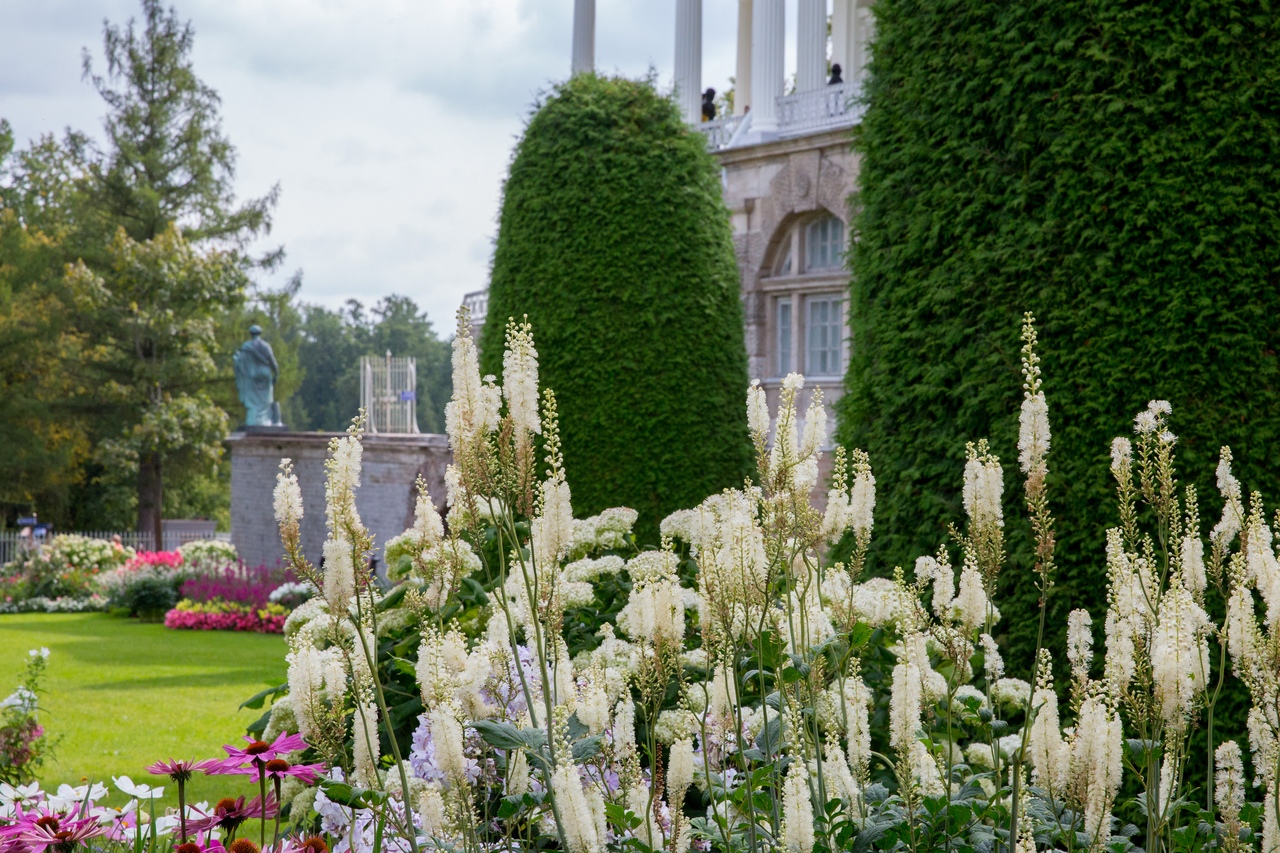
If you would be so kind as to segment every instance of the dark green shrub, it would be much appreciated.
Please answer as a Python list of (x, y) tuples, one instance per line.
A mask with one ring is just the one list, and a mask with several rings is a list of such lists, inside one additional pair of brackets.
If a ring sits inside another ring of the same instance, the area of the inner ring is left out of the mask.
[(720, 488), (741, 484), (752, 468), (745, 418), (746, 362), (737, 268), (716, 165), (701, 135), (687, 128), (674, 105), (655, 91), (652, 82), (582, 75), (556, 87), (534, 114), (515, 153), (505, 188), (482, 350), (483, 371), (500, 375), (504, 332), (508, 318), (528, 315), (538, 346), (542, 384), (557, 395), (564, 455), (576, 515), (585, 516), (622, 503), (641, 513), (636, 529), (640, 542), (656, 542), (658, 522), (671, 511), (692, 506)]
[(145, 621), (162, 621), (165, 614), (177, 604), (179, 597), (179, 588), (182, 578), (178, 577), (170, 578), (149, 576), (137, 579), (128, 585), (118, 599), (113, 599), (112, 604), (128, 611), (129, 615), (138, 617)]
[[(1220, 444), (1231, 444), (1245, 486), (1280, 499), (1280, 280), (1280, 18), (1269, 5), (1248, 0), (1193, 0), (1178, 4), (1108, 0), (878, 0), (878, 34), (866, 116), (857, 145), (862, 151), (852, 286), (854, 360), (841, 410), (841, 442), (870, 451), (880, 489), (873, 557), (882, 571), (934, 550), (942, 523), (961, 520), (960, 488), (965, 440), (988, 437), (1005, 464), (1007, 512), (1024, 499), (1016, 468), (1019, 317), (1025, 309), (1037, 314), (1053, 433), (1049, 484), (1057, 525), (1059, 573), (1051, 598), (1051, 626), (1062, 626), (1070, 608), (1105, 608), (1104, 531), (1117, 517), (1107, 468), (1110, 438), (1131, 433), (1132, 417), (1152, 397), (1171, 400), (1183, 473), (1199, 488), (1205, 533), (1222, 506), (1212, 480)], [(1002, 576), (999, 598), (1015, 662), (1026, 662), (1034, 642), (1036, 601), (1027, 529), (1020, 521), (1008, 531), (1014, 566)]]

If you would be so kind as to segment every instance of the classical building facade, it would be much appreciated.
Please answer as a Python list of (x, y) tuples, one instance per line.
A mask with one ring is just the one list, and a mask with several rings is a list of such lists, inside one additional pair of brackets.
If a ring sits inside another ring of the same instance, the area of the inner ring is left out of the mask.
[[(744, 308), (750, 377), (761, 380), (775, 406), (783, 377), (795, 371), (806, 375), (807, 390), (800, 405), (807, 406), (811, 389), (820, 386), (829, 405), (841, 396), (845, 369), (855, 342), (850, 339), (847, 295), (849, 278), (845, 261), (849, 230), (849, 200), (855, 189), (858, 163), (850, 147), (850, 131), (860, 118), (859, 98), (873, 34), (870, 0), (738, 0), (734, 115), (702, 120), (702, 0), (676, 0), (675, 97), (688, 122), (704, 134), (722, 166), (725, 200), (731, 214)], [(572, 74), (595, 70), (595, 0), (575, 0)], [(786, 68), (786, 3), (796, 3), (795, 68)], [(466, 296), (473, 315), (482, 318), (487, 294), (480, 292)], [(835, 427), (829, 406), (829, 433)]]

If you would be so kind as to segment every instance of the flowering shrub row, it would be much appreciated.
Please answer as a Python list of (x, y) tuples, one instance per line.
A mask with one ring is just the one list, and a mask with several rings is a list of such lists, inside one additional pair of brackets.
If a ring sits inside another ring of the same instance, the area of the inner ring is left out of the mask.
[[(290, 565), (322, 592), (288, 619), (289, 694), (273, 704), (267, 731), (300, 728), (328, 770), (326, 779), (287, 798), (290, 820), (323, 828), (337, 851), (560, 849), (580, 853), (608, 850), (841, 851), (1227, 850), (1280, 849), (1280, 564), (1258, 495), (1246, 500), (1225, 448), (1217, 476), (1224, 510), (1205, 541), (1198, 495), (1178, 484), (1168, 403), (1155, 400), (1111, 450), (1120, 521), (1098, 548), (1110, 575), (1105, 613), (1072, 612), (1061, 696), (1044, 642), (1055, 567), (1054, 520), (1049, 510), (1049, 418), (1030, 319), (1024, 327), (1024, 390), (1018, 464), (1033, 534), (1042, 605), (1038, 613), (1001, 613), (996, 594), (1004, 566), (1003, 465), (981, 440), (969, 446), (959, 485), (966, 521), (951, 528), (936, 551), (888, 579), (863, 577), (874, 523), (875, 479), (867, 454), (838, 450), (824, 512), (812, 508), (826, 421), (819, 392), (802, 409), (803, 377), (788, 375), (775, 413), (757, 385), (748, 391), (747, 418), (757, 455), (757, 482), (716, 495), (663, 521), (663, 548), (640, 552), (631, 537), (578, 543), (605, 520), (576, 521), (559, 451), (555, 395), (538, 392), (537, 359), (528, 325), (508, 326), (503, 386), (480, 377), (464, 314), (454, 344), (454, 397), (446, 412), (451, 445), (447, 526), (422, 488), (412, 528), (397, 542), (408, 580), (388, 594), (378, 591), (365, 560), (373, 544), (355, 509), (362, 453), (358, 426), (330, 446), (323, 570), (300, 555), (301, 491), (286, 459), (276, 488), (276, 512)], [(1253, 696), (1248, 733), (1208, 731), (1208, 745), (1191, 735), (1212, 714), (1219, 686), (1234, 673)], [(1036, 619), (1040, 645), (1029, 673), (1007, 673), (996, 639), (1002, 622)], [(1217, 774), (1204, 782), (1185, 773), (1191, 750), (1203, 748)], [(597, 637), (575, 634), (583, 609), (611, 614)], [(1229, 603), (1223, 625), (1208, 616), (1210, 589)], [(1095, 623), (1103, 626), (1105, 661), (1094, 660)], [(635, 515), (618, 508), (609, 517), (631, 523)], [(1250, 798), (1246, 762), (1261, 797)]]
[(50, 542), (36, 549), (21, 552), (17, 558), (3, 567), (3, 594), (6, 602), (13, 603), (32, 598), (87, 598), (100, 591), (98, 584), (99, 576), (125, 564), (134, 555), (133, 550), (116, 546), (111, 542), (70, 534), (54, 536)]
[(167, 628), (183, 630), (225, 630), (267, 633), (282, 633), (289, 613), (288, 608), (275, 604), (268, 604), (261, 608), (234, 602), (217, 601), (205, 602), (194, 602), (185, 598), (165, 615), (164, 623)]

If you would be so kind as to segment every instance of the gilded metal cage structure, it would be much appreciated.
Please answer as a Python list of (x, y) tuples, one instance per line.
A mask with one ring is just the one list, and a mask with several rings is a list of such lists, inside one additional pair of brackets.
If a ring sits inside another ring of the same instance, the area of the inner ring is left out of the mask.
[(418, 434), (419, 430), (416, 417), (416, 359), (411, 357), (393, 357), (389, 350), (384, 357), (368, 356), (361, 357), (361, 404), (367, 416), (366, 430), (370, 433)]

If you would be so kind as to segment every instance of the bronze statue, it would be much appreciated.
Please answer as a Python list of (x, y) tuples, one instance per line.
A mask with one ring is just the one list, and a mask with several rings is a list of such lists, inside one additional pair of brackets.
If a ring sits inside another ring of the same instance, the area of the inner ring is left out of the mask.
[(239, 397), (246, 410), (245, 425), (250, 427), (261, 426), (276, 427), (283, 426), (280, 417), (279, 404), (273, 400), (273, 392), (279, 369), (271, 346), (261, 338), (262, 329), (255, 324), (249, 328), (251, 339), (243, 344), (233, 356), (235, 378)]

